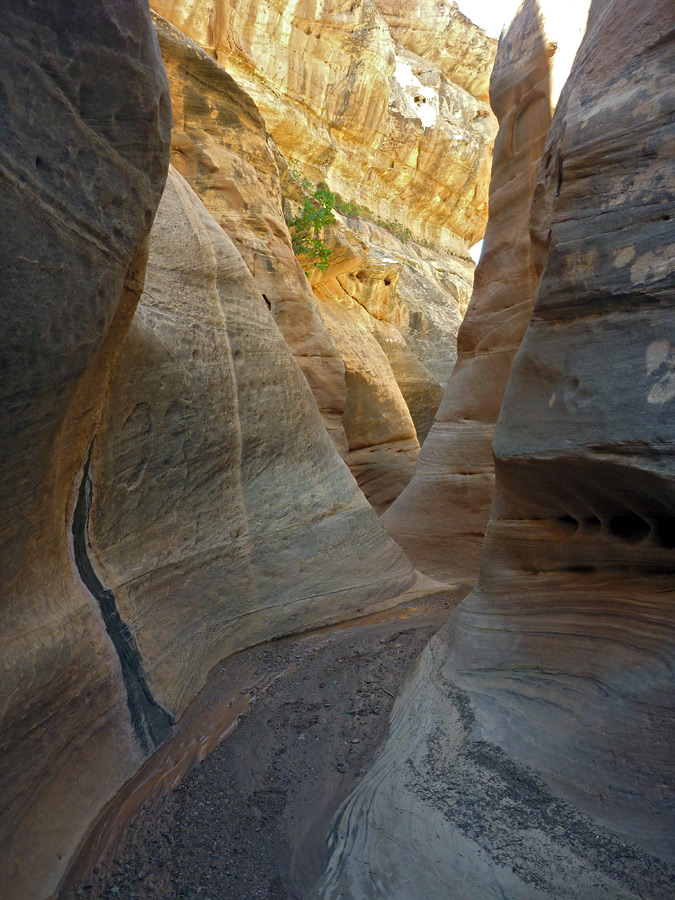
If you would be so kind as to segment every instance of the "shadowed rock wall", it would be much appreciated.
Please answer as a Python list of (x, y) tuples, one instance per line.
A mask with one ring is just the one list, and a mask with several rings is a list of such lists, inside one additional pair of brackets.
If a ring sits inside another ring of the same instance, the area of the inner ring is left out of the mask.
[[(2, 16), (0, 199), (3, 212), (0, 431), (0, 647), (4, 674), (0, 691), (0, 894), (20, 900), (52, 896), (78, 843), (101, 808), (165, 738), (213, 664), (233, 650), (280, 634), (380, 608), (437, 587), (418, 574), (381, 526), (325, 433), (316, 404), (240, 254), (183, 179), (174, 172), (153, 233), (144, 295), (148, 236), (165, 181), (169, 155), (170, 107), (165, 73), (148, 12), (132, 0), (82, 11), (67, 4), (11, 3)], [(284, 286), (283, 250), (289, 251), (273, 155), (256, 109), (230, 79), (231, 94), (216, 94), (228, 77), (219, 70), (196, 101), (187, 77), (178, 91), (185, 165), (226, 219), (228, 184), (204, 176), (218, 142), (204, 120), (215, 107), (239, 142), (230, 145), (234, 175), (250, 192), (249, 229), (240, 241), (253, 270), (280, 256), (279, 281)], [(307, 305), (298, 304), (322, 333), (304, 328), (305, 344), (336, 363), (328, 382), (342, 366), (304, 281)], [(268, 182), (246, 160), (251, 145), (269, 167)], [(210, 73), (216, 64), (198, 59), (196, 74)], [(200, 125), (214, 142), (198, 141)], [(279, 243), (261, 249), (273, 233)], [(292, 349), (303, 358), (300, 337)]]
[(0, 338), (0, 583), (0, 655), (3, 663), (0, 696), (0, 894), (6, 898), (43, 897), (52, 892), (86, 825), (116, 787), (139, 765), (141, 753), (133, 738), (123, 674), (100, 609), (79, 578), (73, 546), (72, 525), (81, 468), (94, 433), (109, 368), (121, 346), (142, 287), (145, 261), (144, 241), (160, 198), (168, 164), (170, 109), (165, 76), (146, 4), (129, 0), (112, 5), (24, 0), (4, 4), (0, 31), (0, 203), (2, 210)]
[(554, 117), (538, 173), (532, 216), (535, 263), (543, 270), (530, 325), (513, 366), (495, 436), (496, 490), (478, 587), (457, 608), (426, 650), (394, 710), (391, 736), (383, 756), (344, 808), (334, 831), (329, 866), (313, 897), (482, 898), (671, 898), (674, 888), (673, 660), (675, 652), (675, 506), (672, 351), (675, 316), (673, 155), (675, 91), (672, 3), (593, 0), (588, 29)]
[(458, 359), (430, 432), (424, 443), (412, 481), (383, 518), (386, 528), (422, 570), (442, 580), (473, 582), (478, 572), (484, 531), (487, 524), (494, 482), (494, 469), (490, 446), (510, 368), (530, 317), (536, 281), (529, 234), (530, 207), (538, 166), (551, 119), (550, 70), (556, 48), (546, 36), (538, 0), (526, 0), (501, 38), (490, 83), (491, 105), (501, 124), (494, 150), (490, 196), (490, 213), (481, 257), (476, 270), (472, 299), (458, 334)]

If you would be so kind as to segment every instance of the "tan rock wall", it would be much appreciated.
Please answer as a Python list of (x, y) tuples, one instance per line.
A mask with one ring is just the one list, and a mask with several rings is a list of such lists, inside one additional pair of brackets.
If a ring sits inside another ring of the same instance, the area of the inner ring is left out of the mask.
[[(494, 44), (450, 5), (441, 14), (425, 6), (422, 31), (403, 35), (400, 46), (393, 39), (386, 20), (369, 0), (362, 0), (348, 9), (339, 3), (234, 5), (223, 1), (158, 3), (153, 8), (205, 48), (201, 53), (183, 33), (156, 17), (172, 88), (175, 121), (172, 160), (239, 248), (309, 382), (334, 442), (381, 513), (410, 480), (419, 443), (427, 434), (454, 360), (457, 328), (471, 289), (472, 267), (467, 248), (482, 232), (486, 209), (486, 180), (495, 125), (488, 106), (472, 94), (493, 58)], [(325, 328), (306, 280), (292, 254), (289, 234), (281, 214), (283, 184), (294, 203), (303, 199), (286, 163), (300, 177), (322, 180), (384, 221), (395, 221), (436, 246), (408, 248), (365, 219), (341, 222), (323, 238), (337, 253), (325, 278), (307, 260), (301, 261), (325, 306)], [(335, 310), (357, 307), (343, 302), (345, 292), (373, 316), (365, 345), (362, 317), (339, 326)], [(365, 432), (364, 403), (381, 426), (370, 442)], [(434, 60), (420, 58), (413, 48), (429, 48)], [(349, 336), (361, 335), (359, 349), (348, 348)], [(450, 26), (453, 43), (438, 51)], [(396, 407), (396, 428), (383, 437)], [(346, 412), (351, 433), (346, 435), (341, 416)], [(243, 89), (236, 92), (225, 68)]]
[(345, 806), (335, 829), (328, 869), (312, 897), (468, 898), (494, 897), (612, 900), (645, 897), (668, 900), (675, 886), (673, 763), (673, 653), (675, 649), (675, 480), (671, 348), (675, 340), (673, 145), (674, 133), (673, 9), (670, 3), (593, 0), (588, 29), (552, 122), (537, 177), (532, 215), (537, 265), (543, 267), (532, 318), (512, 369), (495, 435), (496, 489), (478, 586), (457, 608), (427, 648), (394, 710), (391, 736), (382, 757)]
[(375, 5), (385, 20), (396, 43), (434, 64), (448, 80), (458, 85), (476, 97), (487, 102), (491, 70), (496, 51), (497, 41), (487, 36), (463, 15), (454, 0), (375, 0)]
[(468, 297), (471, 285), (471, 262), (461, 257), (435, 253), (411, 241), (404, 243), (385, 229), (357, 216), (339, 217), (335, 226), (324, 230), (324, 241), (333, 253), (325, 272), (310, 269), (309, 276), (319, 303), (319, 310), (340, 349), (346, 368), (347, 399), (344, 422), (350, 452), (345, 458), (365, 494), (381, 514), (401, 492), (412, 475), (420, 443), (430, 428), (453, 360), (453, 346), (461, 317), (460, 300)]
[(167, 84), (148, 13), (139, 2), (124, 3), (124, 24), (110, 6), (95, 4), (84, 13), (71, 3), (34, 1), (5, 4), (0, 29), (2, 103), (0, 107), (0, 203), (2, 210), (0, 336), (1, 347), (0, 411), (0, 641), (0, 895), (9, 898), (42, 898), (54, 891), (67, 860), (94, 814), (139, 763), (140, 752), (133, 742), (122, 673), (99, 610), (79, 578), (73, 555), (72, 525), (78, 475), (93, 435), (109, 367), (121, 346), (142, 287), (145, 261), (144, 241), (160, 198), (168, 162), (170, 117)]

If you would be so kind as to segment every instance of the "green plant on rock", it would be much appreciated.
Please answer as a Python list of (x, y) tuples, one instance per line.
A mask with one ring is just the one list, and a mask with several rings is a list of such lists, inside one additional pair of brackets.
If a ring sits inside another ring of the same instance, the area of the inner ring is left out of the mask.
[(292, 234), (292, 246), (296, 255), (305, 257), (311, 261), (316, 269), (325, 272), (328, 266), (333, 250), (325, 246), (320, 235), (323, 228), (334, 223), (333, 210), (336, 204), (336, 198), (326, 185), (320, 183), (311, 194), (305, 196), (301, 210), (289, 223)]

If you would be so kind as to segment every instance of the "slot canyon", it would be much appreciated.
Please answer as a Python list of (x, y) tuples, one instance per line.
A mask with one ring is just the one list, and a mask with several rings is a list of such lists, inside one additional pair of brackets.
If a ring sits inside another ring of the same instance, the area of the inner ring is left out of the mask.
[(675, 7), (672, 0), (129, 0), (5, 0), (1, 19), (0, 244), (0, 899), (19, 900), (674, 900), (675, 891)]

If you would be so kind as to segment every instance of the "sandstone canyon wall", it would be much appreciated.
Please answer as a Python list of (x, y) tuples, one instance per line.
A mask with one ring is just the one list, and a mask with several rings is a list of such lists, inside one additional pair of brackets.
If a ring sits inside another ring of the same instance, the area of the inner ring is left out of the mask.
[(429, 587), (382, 528), (326, 435), (310, 392), (240, 255), (181, 176), (172, 169), (151, 235), (145, 290), (114, 373), (90, 465), (91, 499), (88, 520), (91, 560), (137, 642), (150, 692), (176, 718), (200, 687), (209, 669), (227, 654), (271, 637), (389, 605), (400, 595)]
[(496, 487), (478, 584), (428, 646), (395, 706), (387, 749), (343, 809), (334, 829), (328, 870), (312, 896), (363, 898), (557, 898), (667, 900), (674, 888), (673, 655), (675, 648), (675, 507), (672, 350), (675, 309), (673, 156), (675, 98), (673, 6), (661, 0), (646, 3), (593, 0), (587, 32), (554, 116), (537, 176), (531, 220), (534, 261), (541, 276), (531, 322), (513, 366), (495, 434)]
[(501, 125), (495, 146), (490, 191), (490, 214), (470, 305), (458, 334), (458, 359), (429, 436), (418, 459), (414, 478), (382, 520), (391, 534), (421, 569), (439, 580), (473, 584), (477, 575), (494, 483), (491, 443), (511, 365), (530, 318), (537, 278), (529, 232), (531, 200), (538, 166), (550, 122), (556, 87), (565, 78), (585, 25), (588, 3), (580, 2), (565, 10), (565, 23), (560, 21), (559, 5), (544, 0), (523, 2), (507, 31), (501, 37), (490, 84), (490, 101)]
[[(376, 3), (364, 0), (349, 5), (333, 0), (305, 3), (231, 3), (226, 0), (152, 0), (152, 8), (203, 47), (253, 99), (264, 118), (269, 133), (287, 159), (298, 164), (313, 180), (324, 178), (335, 191), (372, 209), (378, 216), (410, 226), (417, 236), (454, 251), (462, 241), (471, 244), (483, 234), (487, 211), (485, 191), (489, 174), (490, 111), (483, 100), (496, 44), (460, 14), (454, 3), (426, 4), (427, 44), (446, 45), (444, 63), (419, 58), (423, 45), (407, 35), (419, 17), (412, 3), (400, 7), (409, 28), (397, 24), (402, 40), (397, 41), (387, 25), (388, 9), (381, 15)], [(456, 164), (449, 166), (443, 159), (454, 155)]]
[(169, 148), (170, 108), (165, 76), (147, 8), (140, 0), (83, 8), (71, 3), (34, 1), (5, 3), (2, 18), (0, 196), (3, 223), (2, 244), (0, 490), (1, 653), (0, 722), (0, 894), (11, 898), (47, 896), (54, 888), (84, 826), (142, 758), (132, 735), (119, 663), (91, 597), (74, 573), (71, 525), (75, 503), (73, 487), (93, 436), (108, 371), (123, 341), (143, 284), (144, 245), (165, 180)]
[[(420, 11), (404, 4), (396, 11), (362, 1), (347, 8), (341, 3), (232, 5), (225, 1), (157, 2), (152, 3), (171, 84), (175, 118), (172, 160), (238, 246), (309, 381), (335, 443), (377, 512), (385, 510), (410, 479), (421, 440), (426, 436), (455, 359), (455, 336), (471, 292), (473, 266), (467, 248), (482, 235), (487, 211), (486, 194), (494, 120), (484, 97), (495, 44), (460, 14), (454, 4), (427, 5)], [(318, 310), (304, 275), (291, 255), (289, 232), (279, 213), (283, 195), (289, 221), (305, 196), (320, 180), (370, 216), (341, 215), (323, 237), (334, 256), (325, 277), (309, 260), (301, 260), (318, 299)], [(228, 70), (241, 89), (235, 101)], [(364, 414), (379, 423), (371, 435)], [(402, 240), (375, 222), (388, 223)]]
[[(0, 894), (20, 900), (50, 896), (79, 841), (103, 805), (164, 739), (215, 662), (240, 646), (392, 604), (435, 586), (419, 576), (382, 527), (331, 443), (310, 392), (244, 260), (222, 229), (204, 205), (179, 174), (173, 172), (153, 226), (168, 167), (170, 132), (169, 91), (149, 13), (139, 2), (82, 10), (37, 1), (8, 7), (2, 24), (2, 202), (4, 211), (2, 293), (1, 620), (3, 679), (0, 691)], [(307, 341), (331, 383), (342, 363), (315, 311), (315, 300), (283, 285), (291, 263), (270, 177), (268, 206), (259, 198), (250, 215), (246, 259), (254, 269), (279, 256), (280, 304), (297, 303), (289, 319), (309, 321)], [(239, 136), (241, 196), (260, 171), (247, 166), (247, 150), (263, 133), (256, 110), (229, 80), (218, 128)], [(217, 144), (212, 132), (199, 146), (197, 124), (227, 76), (218, 71), (187, 117), (182, 152), (187, 173), (198, 183)], [(275, 231), (281, 236), (271, 252), (260, 249)], [(289, 342), (297, 358), (304, 357), (300, 339)]]

